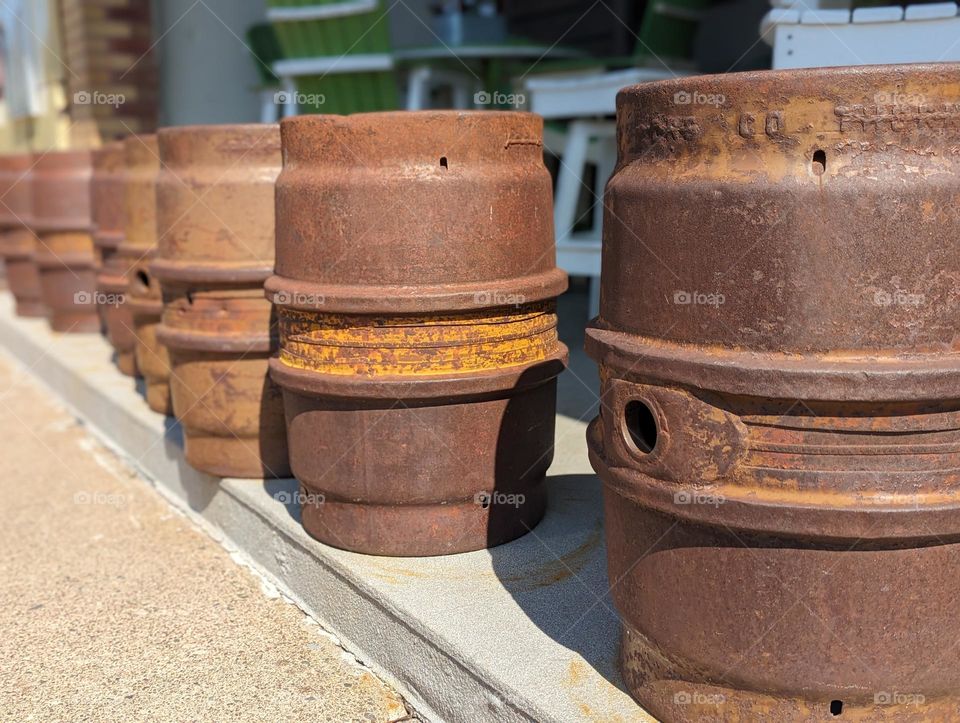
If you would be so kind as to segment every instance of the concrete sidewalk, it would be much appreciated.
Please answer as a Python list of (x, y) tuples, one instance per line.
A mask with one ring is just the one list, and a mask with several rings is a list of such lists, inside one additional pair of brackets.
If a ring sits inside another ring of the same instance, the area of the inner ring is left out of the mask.
[(0, 356), (0, 661), (0, 716), (10, 720), (250, 720), (395, 721), (412, 719), (401, 698), (351, 657), (301, 611), (281, 598), (172, 508), (22, 371), (17, 372)]

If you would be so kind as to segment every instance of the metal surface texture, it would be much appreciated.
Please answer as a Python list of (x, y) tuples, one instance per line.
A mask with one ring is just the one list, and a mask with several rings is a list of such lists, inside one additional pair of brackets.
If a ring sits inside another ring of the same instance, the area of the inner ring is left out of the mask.
[(53, 151), (35, 154), (32, 175), (32, 197), (33, 227), (39, 241), (35, 252), (43, 302), (48, 310), (48, 319), (53, 331), (80, 333), (101, 331), (101, 324), (96, 305), (96, 274), (98, 265), (92, 234), (91, 191), (92, 167), (92, 152), (88, 150)]
[(277, 267), (265, 286), (280, 318), (281, 353), (270, 362), (272, 378), (283, 388), (292, 469), (301, 484), (304, 528), (314, 537), (334, 546), (367, 553), (411, 556), (445, 554), (491, 547), (525, 534), (541, 519), (545, 504), (543, 480), (553, 454), (556, 378), (566, 363), (567, 349), (557, 340), (554, 298), (566, 288), (566, 275), (555, 266), (550, 177), (542, 162), (542, 120), (524, 113), (421, 112), (305, 117), (282, 121), (284, 168), (277, 182)]
[(160, 169), (158, 141), (155, 134), (128, 137), (124, 142), (125, 149), (126, 175), (124, 217), (124, 238), (117, 250), (117, 256), (128, 285), (126, 303), (132, 317), (135, 353), (136, 369), (143, 376), (147, 403), (152, 410), (167, 415), (172, 414), (170, 387), (170, 361), (168, 349), (157, 339), (157, 330), (160, 323), (163, 305), (160, 282), (150, 272), (149, 265), (156, 252), (158, 233), (156, 206), (156, 184)]
[(124, 220), (126, 152), (123, 141), (114, 141), (93, 152), (93, 176), (91, 190), (92, 195), (93, 229), (94, 241), (101, 261), (107, 261), (114, 253), (124, 238)]
[(100, 264), (97, 276), (97, 306), (103, 329), (115, 352), (118, 369), (123, 373), (132, 376), (136, 375), (134, 322), (130, 308), (126, 303), (129, 284), (124, 274), (125, 268), (123, 259), (116, 256), (124, 237), (124, 218), (126, 163), (126, 153), (123, 141), (114, 141), (93, 152), (92, 204), (93, 208), (93, 234)]
[(275, 251), (274, 186), (282, 164), (279, 126), (268, 124), (181, 127), (161, 130), (158, 135), (162, 167), (157, 186), (158, 225), (165, 230), (151, 269), (163, 286), (164, 312), (157, 338), (170, 350), (172, 406), (183, 427), (186, 459), (193, 467), (216, 476), (249, 478), (290, 476), (282, 398), (279, 388), (268, 377), (268, 358), (277, 351), (278, 340), (270, 302), (264, 296), (263, 283), (273, 272)]
[(43, 302), (35, 255), (37, 241), (30, 227), (32, 215), (31, 178), (32, 156), (28, 154), (12, 154), (0, 156), (0, 256), (4, 261), (9, 288), (16, 301), (16, 314), (27, 317), (46, 317), (46, 308)]
[(954, 64), (763, 72), (678, 79), (624, 89), (618, 97), (619, 163), (606, 191), (600, 315), (588, 330), (587, 350), (600, 366), (603, 404), (588, 433), (591, 462), (605, 483), (608, 562), (613, 597), (625, 624), (620, 666), (629, 689), (644, 707), (663, 721), (954, 721), (960, 719), (960, 474), (960, 290), (960, 249), (953, 239), (960, 225), (957, 138), (960, 121), (960, 68)]

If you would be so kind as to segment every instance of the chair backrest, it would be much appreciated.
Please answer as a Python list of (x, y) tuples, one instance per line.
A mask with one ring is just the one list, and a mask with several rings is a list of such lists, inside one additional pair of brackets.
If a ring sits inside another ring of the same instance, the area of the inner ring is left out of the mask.
[(348, 54), (386, 53), (391, 50), (388, 18), (382, 0), (269, 0), (268, 18), (271, 22), (285, 57), (289, 58), (338, 56)]
[(278, 79), (272, 71), (272, 66), (274, 62), (284, 57), (272, 26), (267, 23), (253, 25), (247, 30), (246, 37), (247, 43), (252, 52), (254, 62), (263, 85), (274, 85), (278, 84)]
[(391, 51), (390, 29), (385, 0), (269, 0), (267, 13), (285, 60), (302, 59), (331, 59), (335, 61), (325, 70), (296, 77), (297, 91), (305, 96), (308, 104), (298, 103), (301, 112), (344, 114), (394, 109), (400, 106), (395, 73), (391, 70), (369, 70), (361, 65), (352, 67), (352, 56), (388, 55)]

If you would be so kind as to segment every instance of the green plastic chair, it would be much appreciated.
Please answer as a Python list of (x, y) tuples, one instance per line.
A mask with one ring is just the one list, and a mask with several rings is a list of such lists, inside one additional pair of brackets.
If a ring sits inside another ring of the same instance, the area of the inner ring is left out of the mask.
[(399, 94), (392, 59), (387, 15), (382, 0), (270, 0), (267, 14), (284, 59), (274, 68), (280, 76), (294, 78), (297, 91), (305, 96), (324, 99), (322, 104), (302, 106), (301, 111), (341, 114), (396, 109), (399, 103)]
[(279, 80), (272, 70), (273, 63), (284, 57), (273, 27), (268, 24), (264, 23), (251, 26), (246, 33), (246, 41), (253, 55), (254, 64), (261, 81), (261, 87), (268, 88), (279, 87)]

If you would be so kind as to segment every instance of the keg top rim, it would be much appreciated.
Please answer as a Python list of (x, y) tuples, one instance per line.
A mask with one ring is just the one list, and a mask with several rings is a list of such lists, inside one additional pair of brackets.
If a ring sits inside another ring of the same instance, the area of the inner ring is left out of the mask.
[(925, 80), (938, 75), (960, 83), (960, 63), (945, 62), (941, 63), (921, 63), (836, 66), (788, 69), (757, 70), (720, 74), (706, 74), (676, 77), (626, 86), (618, 92), (618, 104), (637, 98), (663, 94), (671, 94), (677, 91), (706, 88), (722, 90), (740, 88), (746, 90), (772, 83), (771, 92), (818, 92), (833, 82), (858, 79), (872, 83), (883, 82), (897, 82), (908, 76)]
[(65, 168), (92, 168), (93, 149), (49, 149), (45, 151), (38, 151), (33, 154), (33, 168), (35, 172)]
[(227, 133), (246, 133), (274, 129), (279, 130), (279, 123), (230, 123), (226, 124), (193, 124), (161, 127), (156, 134), (160, 139), (171, 138), (177, 138), (187, 136), (196, 136), (200, 137), (211, 136)]
[(150, 133), (148, 134), (133, 134), (127, 137), (123, 141), (128, 164), (135, 159), (139, 161), (143, 158), (152, 158), (158, 155), (157, 133)]
[(115, 140), (107, 143), (93, 151), (93, 164), (96, 172), (116, 172), (122, 170), (125, 162), (125, 148), (123, 140)]
[(373, 120), (394, 121), (419, 120), (472, 119), (484, 118), (492, 120), (513, 119), (540, 119), (537, 114), (526, 111), (494, 110), (461, 110), (440, 109), (432, 110), (405, 111), (401, 110), (357, 113), (348, 115), (328, 114), (308, 114), (286, 118), (280, 121), (280, 126), (297, 126), (320, 125), (334, 122), (359, 123)]
[(29, 152), (23, 152), (19, 153), (0, 154), (0, 173), (21, 171), (25, 172), (30, 170), (34, 162), (33, 154)]

